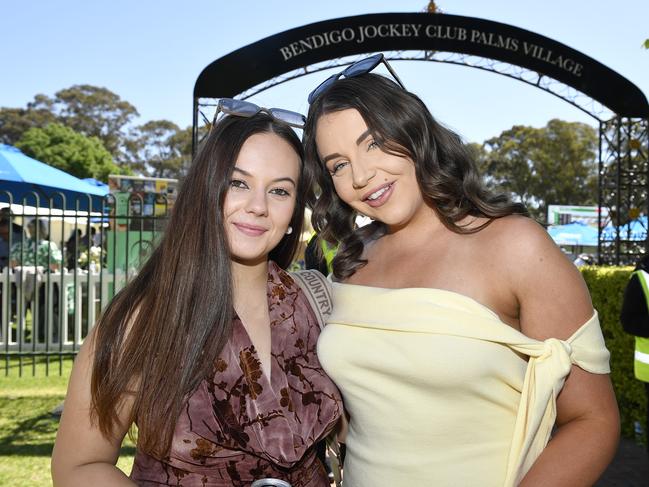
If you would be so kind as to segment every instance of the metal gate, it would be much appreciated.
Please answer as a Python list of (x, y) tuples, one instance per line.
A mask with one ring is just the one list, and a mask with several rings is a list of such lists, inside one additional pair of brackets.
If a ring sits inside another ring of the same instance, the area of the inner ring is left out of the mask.
[(47, 206), (31, 206), (29, 197), (23, 199), (17, 204), (8, 191), (0, 191), (0, 351), (5, 375), (9, 374), (10, 368), (18, 368), (18, 374), (35, 373), (38, 364), (44, 364), (46, 375), (57, 369), (61, 374), (63, 359), (76, 355), (84, 339), (109, 301), (133, 277), (156, 244), (167, 222), (168, 214), (166, 203), (162, 214), (146, 216), (132, 214), (130, 208), (144, 205), (140, 195), (130, 195), (125, 214), (115, 215), (115, 199), (113, 195), (105, 196), (100, 208), (91, 208), (87, 211), (67, 210), (54, 208), (50, 199)]

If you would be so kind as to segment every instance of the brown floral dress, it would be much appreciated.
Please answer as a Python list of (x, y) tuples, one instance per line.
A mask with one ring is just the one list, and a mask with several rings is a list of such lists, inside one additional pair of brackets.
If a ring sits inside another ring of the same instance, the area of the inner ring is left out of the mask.
[(271, 326), (271, 379), (264, 374), (255, 349), (241, 321), (235, 317), (231, 338), (222, 351), (215, 365), (215, 374), (211, 380), (204, 380), (190, 396), (177, 422), (169, 457), (157, 460), (138, 449), (130, 477), (140, 486), (162, 485), (223, 487), (228, 486), (249, 486), (254, 480), (269, 477), (283, 479), (295, 487), (329, 487), (325, 469), (315, 455), (314, 445), (332, 429), (342, 413), (342, 402), (338, 391), (322, 369), (316, 355), (316, 343), (320, 330), (314, 314), (301, 290), (286, 272), (270, 261), (267, 291)]

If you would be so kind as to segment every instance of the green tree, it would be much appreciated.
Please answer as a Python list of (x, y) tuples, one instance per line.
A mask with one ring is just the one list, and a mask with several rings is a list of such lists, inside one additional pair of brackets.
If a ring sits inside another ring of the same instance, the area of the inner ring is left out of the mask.
[(192, 156), (192, 127), (190, 126), (175, 132), (177, 133), (170, 137), (169, 142), (174, 151), (174, 158), (173, 165), (178, 168), (177, 176), (173, 176), (179, 179), (183, 177), (191, 164)]
[(42, 128), (51, 122), (61, 123), (86, 136), (99, 138), (118, 164), (128, 164), (132, 159), (132, 145), (131, 136), (128, 130), (129, 125), (138, 114), (134, 106), (123, 100), (116, 94), (105, 88), (88, 85), (76, 85), (59, 91), (52, 98), (38, 93), (25, 109), (7, 108), (0, 109), (0, 141), (14, 145), (27, 130), (34, 127)]
[(111, 155), (97, 137), (89, 137), (75, 131), (70, 128), (58, 123), (52, 123), (42, 128), (36, 127), (27, 130), (15, 145), (28, 155), (40, 161), (69, 173), (80, 178), (90, 177), (107, 182), (108, 174), (123, 174), (128, 173), (114, 163)]
[(188, 165), (191, 157), (191, 127), (181, 130), (175, 123), (165, 120), (157, 120), (146, 123), (136, 128), (136, 144), (138, 148), (135, 165), (133, 165), (138, 171), (154, 177), (178, 178), (182, 177), (184, 170)]
[(89, 85), (73, 85), (75, 86), (58, 91), (52, 101), (53, 110), (61, 122), (82, 134), (99, 138), (118, 163), (128, 163), (130, 159), (128, 144), (129, 135), (127, 127), (139, 114), (134, 106), (123, 100), (116, 94), (106, 88)]
[(487, 182), (498, 190), (507, 192), (515, 199), (525, 204), (536, 219), (540, 221), (546, 221), (547, 204), (563, 204), (586, 205), (595, 204), (597, 197), (597, 167), (596, 158), (598, 141), (595, 129), (586, 124), (552, 119), (545, 127), (537, 128), (522, 126), (515, 126), (484, 142), (481, 148), (475, 148), (480, 168), (486, 176)]
[(0, 143), (14, 145), (21, 138), (22, 134), (31, 128), (36, 127), (45, 127), (46, 125), (57, 121), (57, 116), (53, 113), (51, 105), (46, 108), (46, 101), (40, 98), (48, 99), (43, 95), (37, 95), (33, 102), (29, 103), (26, 108), (12, 108), (4, 107), (0, 108)]

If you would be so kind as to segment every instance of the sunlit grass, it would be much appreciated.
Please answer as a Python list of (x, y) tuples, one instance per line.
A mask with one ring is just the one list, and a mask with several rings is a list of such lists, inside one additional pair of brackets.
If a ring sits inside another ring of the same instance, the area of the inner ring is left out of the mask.
[[(18, 359), (12, 358), (8, 364), (2, 359), (0, 373), (0, 485), (34, 487), (51, 485), (50, 468), (50, 459), (59, 419), (50, 412), (63, 401), (72, 364), (71, 359), (65, 359), (61, 365), (63, 374), (59, 375), (59, 359), (50, 359), (50, 376), (46, 376), (46, 361), (40, 357), (33, 363), (31, 358), (23, 360), (22, 378)], [(126, 438), (118, 465), (125, 472), (129, 473), (133, 461), (134, 445)]]

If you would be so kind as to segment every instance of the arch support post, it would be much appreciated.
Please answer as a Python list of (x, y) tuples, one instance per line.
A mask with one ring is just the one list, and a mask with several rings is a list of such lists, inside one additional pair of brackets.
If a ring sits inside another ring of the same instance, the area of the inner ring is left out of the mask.
[(599, 228), (598, 251), (600, 265), (633, 265), (649, 249), (647, 245), (647, 234), (649, 214), (649, 119), (618, 117), (600, 123), (599, 152), (599, 175), (598, 198), (600, 224)]

